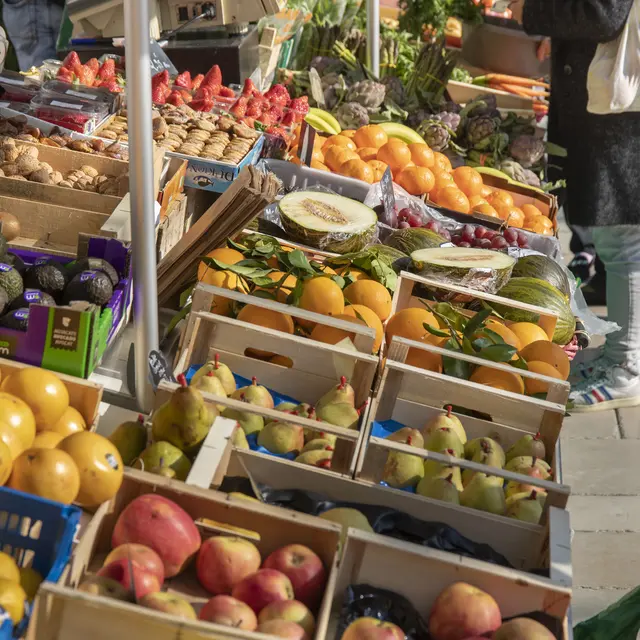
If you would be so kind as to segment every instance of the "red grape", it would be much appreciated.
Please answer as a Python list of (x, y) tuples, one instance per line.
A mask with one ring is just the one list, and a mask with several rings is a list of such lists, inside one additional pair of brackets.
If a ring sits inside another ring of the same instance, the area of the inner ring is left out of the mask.
[(503, 236), (497, 235), (491, 240), (491, 249), (503, 249), (508, 248), (509, 244)]
[(472, 247), (470, 246), (472, 245), (468, 242), (463, 241), (458, 244), (459, 247), (468, 248)]
[(527, 248), (528, 246), (528, 240), (526, 236), (523, 232), (518, 232), (518, 244), (520, 248)]
[(488, 231), (489, 230), (484, 227), (478, 225), (475, 229), (475, 236), (477, 239), (481, 239), (485, 238)]
[(498, 235), (500, 235), (495, 231), (490, 229), (486, 229), (485, 232), (484, 237), (490, 240), (491, 240)]
[(467, 224), (463, 227), (461, 235), (463, 240), (470, 244), (474, 241), (475, 237), (475, 226)]
[(516, 229), (512, 228), (508, 228), (503, 232), (503, 236), (507, 243), (511, 245), (518, 242), (518, 233)]
[(440, 234), (441, 232), (441, 227), (440, 223), (434, 220), (430, 220), (425, 226), (425, 228)]
[(398, 227), (399, 229), (403, 229), (410, 228), (411, 225), (407, 222), (404, 220), (398, 223)]
[(490, 249), (492, 245), (492, 241), (489, 240), (485, 238), (481, 238), (476, 241), (476, 247), (484, 249)]
[(443, 228), (440, 231), (440, 235), (446, 240), (451, 240), (451, 235), (449, 231), (447, 229)]

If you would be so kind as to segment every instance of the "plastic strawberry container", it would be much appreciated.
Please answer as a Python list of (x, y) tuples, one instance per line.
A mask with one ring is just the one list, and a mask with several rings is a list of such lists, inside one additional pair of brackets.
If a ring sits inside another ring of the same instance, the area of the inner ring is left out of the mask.
[(0, 96), (0, 100), (10, 102), (30, 103), (33, 98), (37, 95), (40, 89), (40, 85), (18, 73), (7, 71), (3, 71), (0, 75), (0, 86), (3, 90), (2, 96)]
[(108, 116), (109, 110), (105, 104), (96, 104), (77, 99), (69, 100), (62, 96), (38, 95), (31, 102), (32, 111), (36, 117), (53, 124), (62, 127), (81, 133), (88, 134), (93, 132), (102, 120)]
[(109, 113), (114, 113), (119, 106), (120, 102), (119, 94), (114, 94), (103, 88), (95, 88), (71, 84), (58, 80), (52, 80), (47, 82), (43, 85), (41, 95), (65, 101), (70, 99), (74, 101), (79, 100), (98, 105), (105, 105)]

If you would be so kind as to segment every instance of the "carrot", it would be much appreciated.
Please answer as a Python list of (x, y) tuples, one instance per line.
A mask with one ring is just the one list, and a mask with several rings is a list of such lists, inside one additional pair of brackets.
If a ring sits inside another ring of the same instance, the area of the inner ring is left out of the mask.
[(531, 89), (519, 85), (505, 84), (501, 85), (507, 90), (513, 93), (519, 92), (516, 95), (521, 95), (529, 97), (549, 97), (550, 93), (547, 91), (538, 91)]
[(509, 86), (499, 83), (494, 83), (492, 82), (489, 86), (494, 89), (497, 89), (509, 93), (525, 98), (529, 98), (531, 96), (527, 96), (523, 91), (522, 92), (520, 87), (514, 86)]
[(494, 82), (515, 85), (526, 87), (541, 87), (546, 89), (550, 89), (550, 85), (547, 83), (527, 78), (523, 78), (509, 75), (493, 73), (489, 73), (481, 77), (486, 79), (487, 81), (492, 83)]

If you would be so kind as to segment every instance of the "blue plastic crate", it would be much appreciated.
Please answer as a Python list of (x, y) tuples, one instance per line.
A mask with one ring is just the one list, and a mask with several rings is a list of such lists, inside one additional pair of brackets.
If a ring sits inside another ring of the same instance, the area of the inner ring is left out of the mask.
[[(60, 577), (70, 557), (74, 538), (80, 521), (81, 513), (80, 509), (0, 486), (0, 550), (12, 555), (20, 567), (31, 567), (40, 573), (46, 581), (56, 582)], [(28, 607), (24, 618), (11, 634), (11, 626), (0, 625), (0, 639), (22, 637), (26, 631), (32, 607)]]

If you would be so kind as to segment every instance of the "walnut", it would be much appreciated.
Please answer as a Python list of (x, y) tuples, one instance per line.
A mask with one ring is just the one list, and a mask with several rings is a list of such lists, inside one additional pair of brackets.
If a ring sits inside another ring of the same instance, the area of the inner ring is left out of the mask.
[(50, 175), (46, 168), (41, 168), (29, 174), (29, 180), (33, 182), (44, 184), (51, 184), (51, 180)]
[(30, 135), (26, 134), (20, 134), (16, 136), (16, 139), (20, 141), (32, 143), (36, 143), (38, 142), (38, 138), (36, 138)]
[(45, 162), (41, 162), (40, 164), (40, 168), (45, 168), (48, 172), (50, 174), (54, 172), (53, 168), (50, 164)]
[(58, 185), (62, 182), (63, 182), (63, 176), (61, 172), (57, 171), (53, 171), (50, 176), (51, 178), (52, 183)]
[(39, 151), (37, 147), (28, 146), (24, 145), (19, 145), (17, 149), (20, 155), (27, 155), (31, 156), (36, 159), (37, 159), (39, 155)]
[(67, 181), (73, 184), (78, 181), (78, 176), (74, 174), (69, 174), (65, 177), (65, 181)]
[(63, 180), (57, 184), (59, 185), (57, 186), (69, 188), (73, 188), (73, 183), (69, 181), (65, 180)]
[(80, 170), (88, 176), (94, 178), (99, 175), (99, 172), (93, 167), (89, 165), (83, 165)]
[(6, 177), (12, 177), (20, 174), (18, 166), (14, 163), (9, 162), (1, 165), (0, 167), (4, 172)]
[(18, 149), (15, 147), (3, 146), (4, 161), (7, 162), (12, 163), (16, 161), (20, 155)]
[[(21, 154), (18, 158), (16, 162), (17, 167), (20, 175), (28, 175), (38, 170), (41, 166), (38, 160), (30, 155), (26, 154)], [(46, 171), (46, 167), (44, 170)]]
[(18, 135), (19, 131), (16, 127), (12, 125), (8, 121), (0, 123), (0, 134), (8, 135), (13, 137)]

